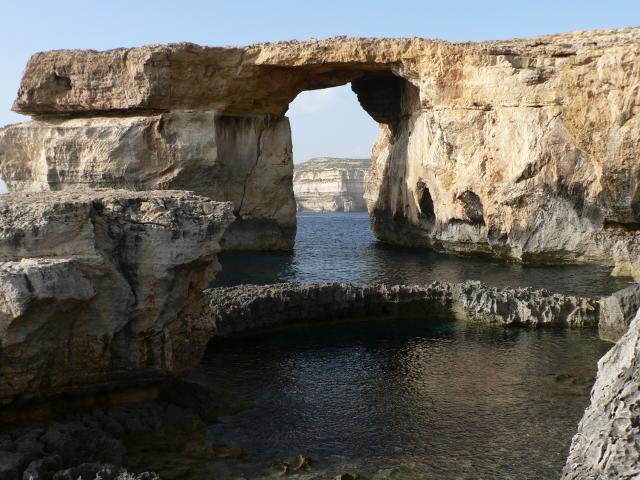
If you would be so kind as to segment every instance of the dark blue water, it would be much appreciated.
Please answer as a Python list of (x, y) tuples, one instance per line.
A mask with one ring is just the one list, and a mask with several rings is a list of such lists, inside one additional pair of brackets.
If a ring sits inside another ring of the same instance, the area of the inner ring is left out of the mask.
[(251, 478), (276, 472), (272, 462), (302, 454), (314, 460), (309, 478), (332, 479), (339, 473), (356, 472), (368, 479), (536, 479), (559, 478), (570, 442), (588, 400), (588, 393), (594, 377), (596, 361), (608, 348), (591, 330), (531, 329), (504, 329), (426, 318), (419, 320), (372, 321), (297, 328), (280, 332), (226, 340), (212, 344), (195, 378), (255, 402), (255, 407), (211, 425), (209, 434), (215, 445), (246, 448), (248, 456), (240, 461), (216, 463), (213, 478)]
[(286, 281), (303, 282), (335, 281), (357, 283), (428, 283), (435, 280), (458, 282), (472, 279), (496, 286), (531, 286), (559, 292), (590, 296), (604, 295), (628, 286), (630, 279), (610, 276), (611, 268), (596, 266), (526, 266), (489, 257), (458, 256), (421, 249), (400, 248), (384, 244), (376, 240), (369, 227), (369, 219), (367, 213), (303, 214), (298, 216), (298, 232), (294, 251), (289, 253), (245, 252), (225, 252), (219, 256), (223, 269), (217, 280), (218, 285), (245, 283), (269, 283)]
[[(209, 434), (215, 445), (246, 448), (246, 458), (215, 462), (211, 467), (210, 478), (279, 478), (273, 462), (302, 454), (314, 460), (310, 472), (292, 474), (289, 478), (332, 479), (341, 473), (355, 472), (367, 479), (558, 479), (573, 435), (586, 404), (598, 360), (610, 346), (599, 340), (594, 330), (530, 329), (505, 329), (432, 318), (427, 311), (422, 319), (364, 320), (299, 328), (213, 342), (194, 378), (255, 402), (255, 407), (211, 425)], [(226, 253), (220, 256), (224, 270), (219, 284), (289, 281), (325, 281), (407, 283), (477, 279), (492, 285), (531, 286), (586, 295), (601, 295), (627, 286), (627, 279), (610, 277), (608, 268), (576, 266), (552, 267), (526, 267), (489, 258), (463, 257), (413, 249), (397, 249), (377, 242), (370, 231), (366, 214), (300, 214), (296, 250), (290, 254)]]

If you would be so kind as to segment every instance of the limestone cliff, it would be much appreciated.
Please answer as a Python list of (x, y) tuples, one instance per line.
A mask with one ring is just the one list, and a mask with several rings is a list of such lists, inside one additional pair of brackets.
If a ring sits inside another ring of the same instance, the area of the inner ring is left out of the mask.
[[(487, 252), (525, 262), (595, 262), (616, 266), (616, 273), (640, 276), (640, 169), (636, 160), (640, 147), (640, 28), (571, 33), (529, 39), (472, 43), (452, 43), (421, 39), (371, 39), (338, 37), (326, 40), (280, 42), (240, 47), (202, 47), (186, 43), (104, 51), (54, 51), (34, 55), (28, 64), (13, 109), (36, 116), (35, 124), (10, 126), (0, 133), (0, 172), (13, 188), (63, 188), (98, 177), (122, 179), (122, 161), (111, 162), (112, 152), (101, 157), (84, 148), (85, 140), (57, 141), (68, 136), (60, 123), (73, 122), (80, 137), (91, 138), (94, 123), (107, 116), (114, 123), (128, 122), (136, 116), (153, 126), (140, 133), (143, 148), (130, 144), (127, 136), (118, 136), (112, 147), (130, 162), (144, 165), (126, 173), (126, 181), (145, 187), (200, 188), (202, 183), (226, 185), (232, 192), (221, 189), (211, 198), (233, 201), (240, 222), (247, 222), (246, 236), (260, 239), (248, 247), (291, 246), (295, 225), (288, 124), (283, 117), (291, 101), (302, 91), (350, 83), (362, 106), (381, 126), (366, 194), (375, 234), (384, 241), (470, 252)], [(185, 123), (173, 128), (170, 119), (184, 111), (230, 118), (227, 141), (216, 140), (215, 161), (211, 142), (192, 138)], [(280, 128), (278, 135), (261, 128), (248, 136), (242, 124), (268, 121)], [(245, 202), (237, 190), (253, 196), (256, 206), (245, 213)], [(49, 137), (58, 148), (30, 148)], [(158, 148), (164, 153), (147, 158), (139, 153)], [(184, 176), (174, 172), (186, 161)], [(240, 174), (231, 175), (238, 161)]]
[(10, 191), (43, 191), (82, 187), (119, 188), (139, 190), (168, 189), (186, 189), (215, 200), (232, 201), (238, 220), (226, 233), (221, 243), (225, 249), (252, 249), (285, 250), (292, 247), (295, 231), (295, 205), (291, 188), (292, 168), (290, 130), (286, 117), (277, 119), (265, 116), (241, 117), (220, 116), (215, 111), (176, 111), (151, 115), (99, 116), (84, 118), (53, 118), (39, 119), (11, 126), (0, 132), (0, 168)]
[(88, 191), (13, 194), (0, 196), (0, 404), (14, 399), (48, 395), (80, 389), (112, 387), (148, 381), (191, 368), (199, 362), (209, 337), (200, 332), (211, 329), (189, 314), (219, 267), (216, 258), (221, 236), (233, 219), (231, 204), (220, 203), (186, 192), (164, 191), (139, 192), (98, 190)]
[(367, 207), (364, 198), (364, 187), (371, 164), (370, 159), (357, 159), (318, 157), (294, 166), (293, 186), (298, 212), (310, 211), (315, 212), (347, 212), (366, 211)]

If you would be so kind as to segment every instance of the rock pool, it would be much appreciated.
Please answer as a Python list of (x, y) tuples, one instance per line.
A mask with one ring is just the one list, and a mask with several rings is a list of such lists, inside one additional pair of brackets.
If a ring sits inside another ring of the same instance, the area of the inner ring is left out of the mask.
[(301, 454), (313, 460), (311, 471), (299, 474), (303, 478), (333, 478), (343, 472), (356, 472), (368, 478), (384, 479), (451, 478), (520, 479), (559, 478), (573, 433), (588, 401), (588, 393), (595, 375), (596, 361), (609, 348), (592, 330), (546, 329), (505, 329), (425, 318), (419, 319), (374, 320), (292, 328), (253, 336), (245, 336), (212, 343), (203, 362), (192, 377), (255, 402), (255, 406), (235, 416), (225, 417), (210, 426), (209, 435), (215, 445), (246, 448), (246, 458), (219, 463), (216, 467), (219, 478), (252, 477), (277, 473), (272, 463)]

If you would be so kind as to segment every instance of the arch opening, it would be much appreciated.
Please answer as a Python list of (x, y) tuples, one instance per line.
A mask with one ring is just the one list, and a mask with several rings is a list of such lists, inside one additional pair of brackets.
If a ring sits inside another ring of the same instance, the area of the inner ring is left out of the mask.
[(293, 187), (298, 213), (367, 212), (364, 196), (365, 185), (371, 168), (371, 148), (379, 132), (379, 125), (361, 106), (349, 85), (303, 92), (292, 102), (288, 113), (292, 134), (294, 168)]

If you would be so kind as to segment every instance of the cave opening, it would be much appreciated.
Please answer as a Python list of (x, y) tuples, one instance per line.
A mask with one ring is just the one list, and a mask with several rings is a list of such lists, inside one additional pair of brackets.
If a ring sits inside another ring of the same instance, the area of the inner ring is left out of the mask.
[(431, 224), (435, 223), (435, 214), (434, 203), (427, 184), (423, 180), (417, 181), (416, 190), (416, 198), (419, 210), (419, 218)]

